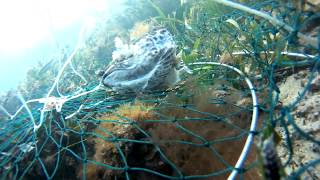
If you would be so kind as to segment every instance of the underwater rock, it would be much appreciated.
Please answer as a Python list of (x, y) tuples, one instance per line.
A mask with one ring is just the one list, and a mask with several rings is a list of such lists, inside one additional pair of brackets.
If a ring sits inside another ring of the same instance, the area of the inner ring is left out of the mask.
[[(102, 114), (97, 117), (101, 122), (95, 132), (98, 136), (93, 139), (95, 152), (93, 158), (94, 161), (118, 168), (121, 168), (125, 166), (123, 157), (128, 165), (135, 167), (144, 167), (162, 172), (162, 173), (170, 171), (170, 166), (162, 162), (153, 145), (146, 143), (134, 143), (128, 139), (148, 142), (149, 141), (141, 131), (137, 127), (138, 124), (143, 123), (143, 121), (156, 118), (156, 116), (152, 110), (153, 106), (138, 102), (133, 102), (135, 103), (122, 105), (117, 109), (116, 113), (108, 113)], [(125, 174), (123, 170), (117, 170), (103, 167), (92, 164), (88, 164), (87, 168), (86, 177), (88, 179), (125, 179)], [(157, 176), (152, 175), (137, 171), (137, 172), (131, 174), (131, 178), (136, 179), (144, 179), (143, 177), (149, 177), (145, 179), (159, 179)], [(83, 172), (82, 168), (79, 168), (78, 175), (79, 180), (83, 176)], [(131, 121), (138, 123), (136, 125), (128, 123)], [(122, 117), (126, 117), (124, 120), (115, 114), (118, 114)], [(147, 127), (144, 123), (143, 128)], [(114, 121), (110, 121), (110, 119), (114, 119)]]
[(310, 86), (310, 91), (312, 92), (316, 92), (320, 90), (320, 73), (316, 73), (315, 78), (311, 81)]
[(176, 45), (171, 34), (167, 29), (162, 28), (160, 29), (154, 30), (148, 33), (135, 43), (129, 45), (122, 42), (120, 38), (115, 38), (115, 44), (117, 49), (113, 53), (113, 59), (103, 76), (103, 84), (108, 87), (109, 87), (118, 92), (146, 92), (156, 90), (163, 90), (173, 85), (180, 80), (177, 69), (176, 50)]
[[(83, 170), (80, 167), (78, 174), (79, 179), (84, 176), (88, 179), (125, 179), (126, 174), (124, 167), (128, 166), (130, 170), (127, 172), (131, 179), (146, 179), (159, 180), (166, 179), (161, 174), (170, 177), (179, 177), (180, 172), (185, 176), (203, 175), (201, 176), (209, 175), (208, 179), (227, 179), (228, 171), (218, 174), (210, 176), (212, 172), (222, 172), (226, 167), (222, 160), (232, 165), (236, 163), (243, 147), (245, 141), (245, 137), (239, 138), (235, 140), (222, 140), (228, 137), (236, 137), (241, 133), (242, 129), (247, 129), (250, 125), (251, 112), (245, 112), (237, 113), (240, 109), (232, 105), (242, 98), (236, 89), (228, 88), (230, 93), (226, 93), (224, 97), (216, 98), (219, 92), (216, 92), (219, 87), (211, 85), (200, 86), (199, 78), (189, 80), (180, 88), (179, 92), (170, 92), (160, 103), (144, 102), (137, 100), (133, 102), (124, 104), (109, 112), (97, 114), (96, 118), (100, 122), (94, 133), (94, 156), (87, 158), (93, 160), (96, 164), (92, 163), (88, 164), (86, 174), (83, 174)], [(258, 176), (257, 171), (250, 171), (245, 174), (246, 179), (257, 179)], [(256, 153), (254, 149), (248, 156), (247, 162), (251, 162), (255, 159)], [(117, 168), (117, 169), (96, 165), (103, 164)], [(148, 171), (144, 171), (144, 168), (159, 173), (159, 174)], [(230, 122), (234, 126), (228, 126)], [(215, 102), (218, 98), (220, 103)], [(226, 81), (224, 85), (229, 85)], [(204, 144), (207, 140), (208, 144)], [(233, 128), (235, 126), (240, 128)]]
[[(306, 134), (310, 137), (315, 139), (319, 139), (320, 135), (319, 108), (320, 110), (320, 95), (316, 88), (319, 81), (319, 77), (318, 73), (313, 74), (314, 78), (311, 82), (309, 87), (305, 86), (309, 82), (310, 74), (309, 70), (304, 70), (297, 73), (297, 75), (294, 74), (287, 77), (278, 86), (281, 92), (280, 97), (280, 101), (287, 105), (295, 101), (298, 97), (302, 96), (299, 94), (306, 88), (310, 91), (306, 93), (292, 112), (293, 121), (297, 124), (295, 126), (299, 127), (300, 131), (296, 130), (294, 126), (290, 123), (286, 124), (292, 143), (292, 149), (294, 150), (294, 154), (291, 161), (285, 168), (286, 173), (289, 174), (295, 171), (302, 166), (310, 162), (315, 159), (319, 158), (319, 153), (316, 149), (318, 145), (312, 141), (306, 140), (301, 131)], [(285, 139), (287, 135), (282, 126), (276, 128), (276, 130), (281, 135), (283, 142), (277, 148), (282, 163), (286, 162), (290, 155), (288, 151), (287, 142)], [(320, 166), (316, 166), (308, 169), (308, 173), (301, 174), (302, 179), (319, 179), (320, 175)], [(306, 82), (303, 87), (295, 85), (301, 84), (298, 82)]]

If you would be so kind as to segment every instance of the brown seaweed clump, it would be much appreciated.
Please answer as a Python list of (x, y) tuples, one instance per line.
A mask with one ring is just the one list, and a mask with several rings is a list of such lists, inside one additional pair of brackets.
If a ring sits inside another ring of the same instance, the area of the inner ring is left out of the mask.
[[(183, 93), (171, 93), (157, 105), (144, 103), (137, 101), (120, 106), (112, 112), (99, 115), (96, 119), (102, 121), (95, 130), (94, 147), (95, 151), (92, 161), (98, 162), (107, 166), (98, 165), (90, 162), (87, 166), (86, 178), (91, 179), (125, 179), (125, 174), (124, 167), (137, 168), (152, 170), (167, 176), (177, 176), (206, 175), (216, 172), (223, 172), (207, 179), (226, 179), (230, 172), (225, 170), (233, 166), (236, 162), (242, 150), (246, 137), (243, 130), (247, 130), (250, 124), (251, 112), (247, 112), (234, 106), (240, 98), (236, 91), (230, 92), (219, 90), (213, 86), (209, 86), (205, 88), (199, 86), (193, 83), (187, 83), (184, 88)], [(164, 179), (163, 177), (143, 170), (129, 170), (127, 172), (131, 179)], [(247, 179), (255, 179), (259, 177), (257, 171), (253, 170), (244, 174)], [(252, 162), (256, 159), (254, 150), (248, 157), (248, 162)], [(214, 98), (218, 97), (226, 103), (214, 103)]]
[[(95, 144), (95, 153), (93, 157), (93, 161), (110, 166), (115, 167), (113, 168), (92, 164), (87, 165), (86, 177), (89, 179), (112, 179), (116, 178), (125, 179), (124, 171), (120, 168), (125, 168), (125, 160), (130, 167), (135, 166), (146, 167), (147, 161), (152, 161), (148, 154), (154, 154), (154, 149), (152, 145), (144, 144), (135, 144), (129, 140), (138, 140), (143, 141), (147, 139), (136, 123), (146, 120), (153, 119), (157, 116), (152, 111), (153, 106), (142, 103), (142, 102), (137, 101), (135, 102), (121, 105), (113, 112), (101, 114), (96, 119), (101, 121), (101, 122), (94, 132), (97, 136), (93, 140)], [(161, 169), (163, 165), (159, 164), (153, 169)], [(82, 170), (78, 173), (78, 177), (82, 177)], [(141, 177), (138, 172), (135, 176)], [(159, 158), (155, 161), (160, 162)], [(120, 155), (123, 154), (125, 159)]]

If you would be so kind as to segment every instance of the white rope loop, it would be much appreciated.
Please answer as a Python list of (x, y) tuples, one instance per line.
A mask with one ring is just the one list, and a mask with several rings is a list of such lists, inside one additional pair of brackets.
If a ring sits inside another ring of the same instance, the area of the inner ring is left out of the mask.
[(252, 132), (256, 132), (256, 130), (258, 119), (258, 100), (256, 94), (255, 89), (252, 83), (248, 77), (246, 77), (244, 73), (238, 69), (230, 65), (214, 62), (195, 62), (197, 63), (192, 63), (188, 64), (189, 66), (198, 65), (216, 65), (226, 67), (236, 72), (242, 77), (244, 77), (247, 84), (250, 90), (252, 98), (253, 104), (253, 110), (251, 124), (248, 136), (243, 149), (237, 162), (233, 170), (230, 175), (229, 174), (228, 180), (232, 180), (236, 177), (239, 172), (239, 169), (242, 169), (244, 163), (254, 139), (254, 135), (256, 135)]

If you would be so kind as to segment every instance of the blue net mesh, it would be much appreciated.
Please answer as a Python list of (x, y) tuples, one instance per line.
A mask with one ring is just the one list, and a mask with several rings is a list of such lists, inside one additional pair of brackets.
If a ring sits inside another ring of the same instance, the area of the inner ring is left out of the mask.
[[(63, 58), (29, 71), (27, 81), (19, 87), (19, 93), (9, 93), (2, 98), (0, 136), (0, 174), (3, 179), (198, 179), (220, 179), (233, 178), (255, 179), (264, 177), (267, 179), (308, 177), (319, 178), (319, 129), (317, 125), (319, 98), (319, 21), (318, 6), (311, 1), (242, 1), (238, 3), (221, 0), (183, 1), (147, 1), (128, 1), (126, 12), (114, 19), (103, 23), (90, 38), (81, 43), (71, 52), (65, 50)], [(173, 87), (145, 92), (120, 93), (102, 85), (97, 71), (105, 70), (115, 46), (113, 41), (116, 36), (132, 36), (141, 32), (150, 25), (164, 27), (172, 33), (177, 46), (178, 56), (192, 73), (181, 74), (181, 80)], [(310, 145), (315, 156), (305, 157), (297, 167), (293, 167), (299, 157), (309, 155), (298, 152), (305, 143)], [(309, 123), (314, 127), (308, 128), (305, 123)], [(308, 107), (314, 108), (309, 112)]]

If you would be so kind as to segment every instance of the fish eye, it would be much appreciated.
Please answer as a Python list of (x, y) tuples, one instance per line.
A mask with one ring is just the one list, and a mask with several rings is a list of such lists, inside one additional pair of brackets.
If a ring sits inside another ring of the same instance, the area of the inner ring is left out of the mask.
[(154, 48), (151, 48), (150, 52), (152, 56), (153, 56), (159, 53), (159, 50), (157, 48), (153, 47)]

